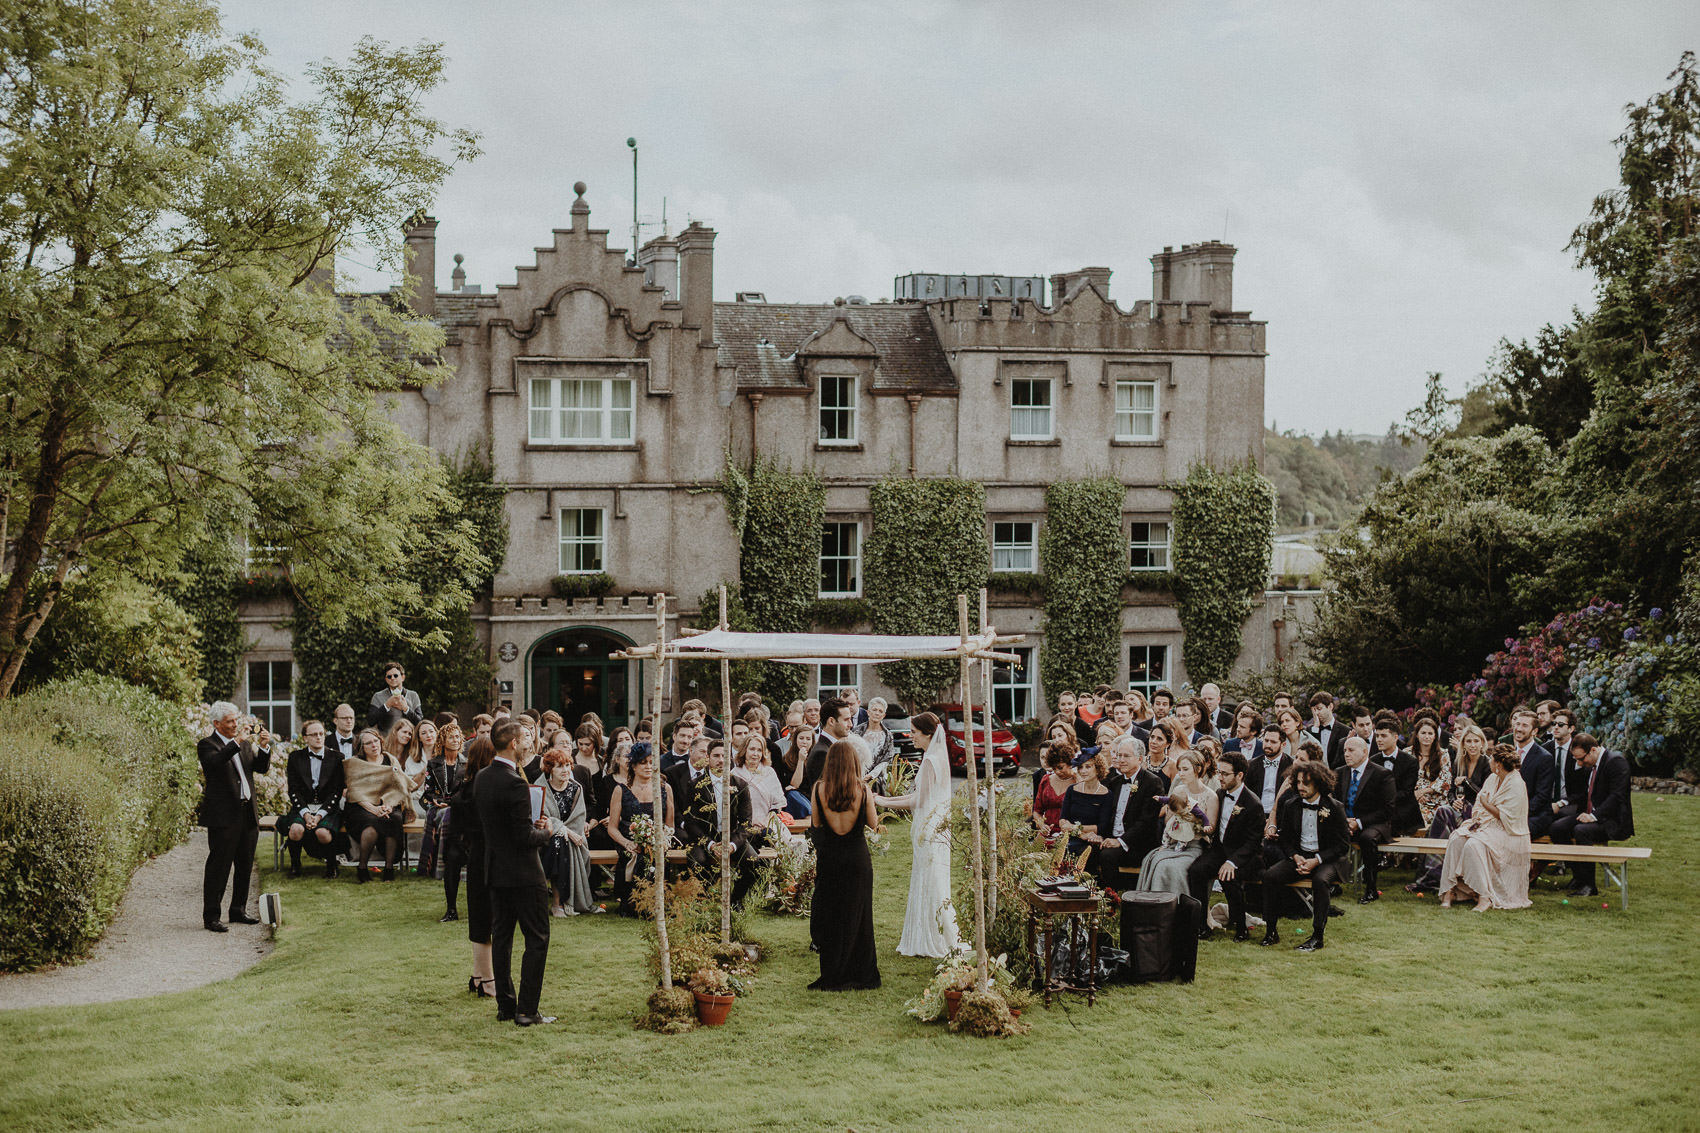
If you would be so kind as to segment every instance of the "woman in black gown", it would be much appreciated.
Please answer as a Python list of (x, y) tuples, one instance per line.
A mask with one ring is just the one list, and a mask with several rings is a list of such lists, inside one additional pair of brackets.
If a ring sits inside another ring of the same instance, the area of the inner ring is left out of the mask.
[[(461, 778), (449, 801), (449, 837), (459, 843), (459, 858), (466, 863), (466, 922), (473, 955), (472, 973), (467, 989), (486, 999), (494, 995), (491, 906), (486, 881), (484, 835), (473, 796), (474, 782), (478, 773), (492, 762), (495, 750), (488, 737), (479, 736), (467, 745), (461, 759)], [(452, 876), (458, 878), (458, 864)]]
[(809, 989), (830, 991), (880, 988), (872, 910), (872, 866), (863, 826), (880, 831), (871, 793), (863, 786), (859, 753), (848, 741), (838, 740), (829, 749), (822, 775), (812, 791), (810, 832), (816, 851), (816, 876), (810, 923), (811, 937), (819, 952), (821, 976)]

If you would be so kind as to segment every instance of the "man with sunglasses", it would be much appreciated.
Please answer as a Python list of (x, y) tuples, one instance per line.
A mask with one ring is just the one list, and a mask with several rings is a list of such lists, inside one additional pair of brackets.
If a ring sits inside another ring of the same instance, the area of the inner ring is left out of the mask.
[(405, 718), (417, 727), (423, 718), (420, 699), (417, 693), (404, 687), (405, 671), (397, 661), (387, 661), (381, 669), (386, 686), (372, 695), (368, 716), (368, 725), (386, 734), (394, 721)]

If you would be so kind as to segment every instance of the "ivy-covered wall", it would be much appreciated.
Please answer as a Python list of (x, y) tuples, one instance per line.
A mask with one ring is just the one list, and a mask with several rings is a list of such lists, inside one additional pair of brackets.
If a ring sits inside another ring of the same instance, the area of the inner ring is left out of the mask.
[[(721, 485), (725, 495), (727, 516), (739, 536), (740, 574), (738, 593), (750, 627), (765, 632), (806, 632), (810, 627), (810, 610), (819, 592), (821, 533), (825, 512), (825, 489), (815, 470), (782, 468), (771, 458), (758, 460), (746, 470), (728, 455)], [(783, 707), (804, 696), (809, 683), (806, 667), (774, 663), (762, 665), (756, 686), (771, 703)], [(746, 689), (734, 687), (734, 697)]]
[(207, 536), (193, 544), (186, 553), (181, 567), (182, 575), (174, 593), (178, 605), (194, 620), (200, 632), (199, 698), (206, 702), (232, 698), (239, 681), (239, 664), (247, 642), (239, 620), (238, 591), (243, 583), (239, 554), (230, 539)]
[[(958, 632), (957, 594), (969, 594), (971, 627), (978, 627), (977, 591), (988, 583), (989, 565), (985, 531), (986, 501), (984, 484), (955, 478), (917, 479), (887, 476), (868, 490), (873, 527), (863, 549), (864, 588), (875, 633), (918, 634)], [(910, 707), (923, 706), (960, 676), (957, 661), (900, 661), (878, 666), (879, 677)]]
[(1045, 690), (1088, 689), (1100, 683), (1114, 683), (1119, 670), (1121, 640), (1121, 590), (1129, 575), (1121, 525), (1126, 489), (1118, 480), (1105, 477), (1052, 483), (1045, 490), (1047, 513), (1040, 537), (1045, 606), (1044, 639), (1040, 653), (1040, 677)]
[(1276, 494), (1273, 484), (1249, 461), (1222, 472), (1204, 463), (1193, 464), (1185, 480), (1175, 486), (1172, 515), (1174, 572), (1179, 615), (1185, 637), (1183, 649), (1186, 672), (1193, 685), (1229, 679), (1240, 652), (1244, 622), (1250, 611), (1249, 598), (1264, 588), (1269, 566), (1275, 520)]

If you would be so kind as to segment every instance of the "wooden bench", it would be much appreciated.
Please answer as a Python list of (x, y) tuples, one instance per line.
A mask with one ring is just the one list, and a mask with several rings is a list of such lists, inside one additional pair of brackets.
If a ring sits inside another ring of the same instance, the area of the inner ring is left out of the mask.
[[(281, 871), (283, 847), (286, 840), (287, 830), (281, 826), (281, 816), (269, 815), (258, 818), (258, 827), (261, 832), (268, 832), (273, 835), (274, 871)], [(415, 818), (404, 824), (402, 841), (399, 850), (401, 858), (400, 867), (405, 870), (410, 862), (409, 836), (422, 836), (424, 831), (424, 820), (419, 818)]]
[[(616, 850), (599, 849), (589, 851), (589, 865), (613, 869), (618, 863), (618, 854)], [(687, 859), (687, 851), (681, 848), (675, 848), (667, 850), (667, 861), (670, 866), (683, 866)], [(764, 847), (755, 854), (755, 861), (762, 863), (771, 862), (778, 859), (778, 852), (771, 847)]]
[[(1628, 909), (1627, 867), (1629, 862), (1651, 859), (1651, 848), (1624, 846), (1554, 844), (1543, 841), (1532, 846), (1532, 857), (1537, 860), (1567, 862), (1592, 862), (1603, 869), (1609, 882), (1620, 889), (1620, 908)], [(1448, 843), (1446, 839), (1405, 836), (1396, 838), (1380, 847), (1386, 853), (1434, 855), (1444, 857)]]

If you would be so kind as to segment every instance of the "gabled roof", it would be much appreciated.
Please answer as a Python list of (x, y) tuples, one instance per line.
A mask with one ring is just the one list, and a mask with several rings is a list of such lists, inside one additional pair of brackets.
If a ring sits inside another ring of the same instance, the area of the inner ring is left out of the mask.
[[(874, 392), (955, 392), (958, 384), (924, 307), (918, 304), (833, 305), (829, 304), (716, 303), (714, 328), (722, 364), (734, 366), (738, 387), (754, 389), (807, 389), (798, 355), (799, 348), (820, 336), (809, 348), (815, 356), (836, 321), (842, 319), (854, 335), (872, 347), (875, 353)], [(845, 356), (866, 355), (865, 346)]]

